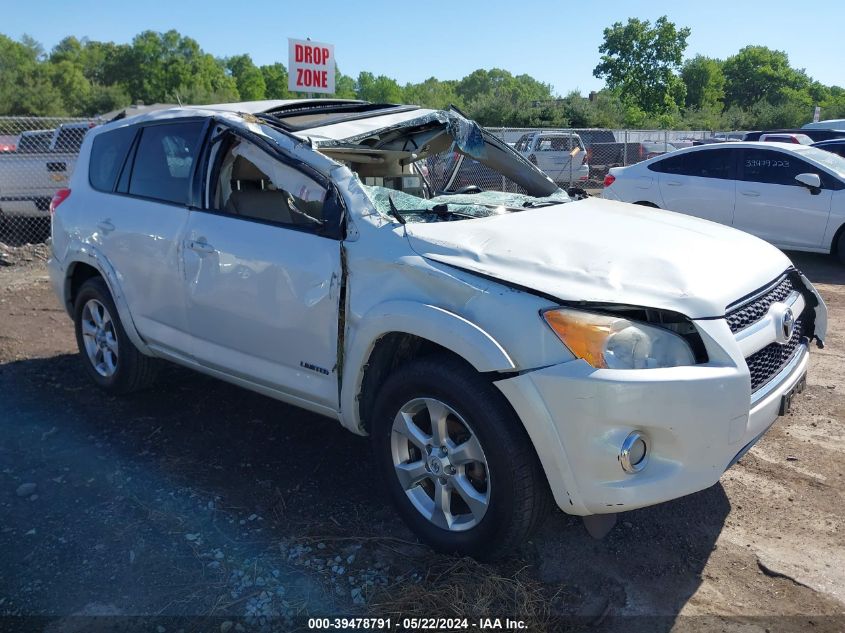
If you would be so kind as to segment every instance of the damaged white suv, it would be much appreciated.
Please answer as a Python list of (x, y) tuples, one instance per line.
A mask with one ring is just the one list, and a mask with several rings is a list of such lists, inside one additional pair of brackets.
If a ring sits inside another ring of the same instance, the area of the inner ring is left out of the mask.
[[(536, 528), (553, 501), (566, 512), (587, 517), (593, 529), (614, 513), (659, 503), (709, 487), (769, 428), (804, 384), (810, 340), (825, 338), (826, 308), (814, 288), (779, 250), (745, 233), (684, 215), (598, 199), (573, 201), (531, 163), (459, 113), (352, 101), (302, 100), (178, 108), (109, 123), (88, 132), (71, 183), (53, 199), (51, 281), (73, 320), (85, 366), (97, 385), (121, 393), (149, 384), (160, 357), (336, 419), (352, 432), (371, 435), (375, 460), (397, 510), (417, 535), (438, 549), (487, 557), (520, 543)], [(500, 174), (499, 191), (483, 191), (456, 167), (470, 163)]]

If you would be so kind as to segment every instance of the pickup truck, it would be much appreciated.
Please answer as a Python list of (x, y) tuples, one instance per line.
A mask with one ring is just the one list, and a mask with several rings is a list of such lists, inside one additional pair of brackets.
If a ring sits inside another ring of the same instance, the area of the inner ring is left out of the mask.
[(616, 142), (611, 143), (607, 142), (595, 143), (587, 148), (587, 161), (590, 166), (590, 180), (600, 181), (606, 176), (610, 168), (631, 165), (657, 156), (676, 149), (672, 144), (661, 141), (644, 141)]
[(44, 130), (23, 133), (18, 141), (16, 151), (0, 154), (0, 220), (13, 217), (48, 217), (48, 208), (53, 194), (67, 183), (76, 161), (84, 136), (94, 124), (87, 122), (64, 123), (50, 132), (51, 138), (44, 148)]

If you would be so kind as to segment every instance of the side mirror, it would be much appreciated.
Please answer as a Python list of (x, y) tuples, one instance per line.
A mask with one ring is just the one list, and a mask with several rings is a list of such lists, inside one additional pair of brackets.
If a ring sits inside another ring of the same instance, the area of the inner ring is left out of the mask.
[(795, 180), (809, 189), (814, 196), (821, 192), (821, 180), (819, 175), (814, 173), (802, 173), (795, 176)]

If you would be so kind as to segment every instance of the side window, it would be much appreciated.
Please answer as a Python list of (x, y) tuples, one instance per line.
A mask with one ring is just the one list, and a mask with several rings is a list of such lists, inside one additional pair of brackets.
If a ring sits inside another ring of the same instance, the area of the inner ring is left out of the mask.
[(742, 180), (750, 182), (784, 185), (801, 186), (795, 179), (796, 174), (810, 172), (819, 174), (820, 170), (789, 154), (765, 149), (744, 149), (741, 162)]
[(131, 174), (129, 185), (129, 194), (185, 205), (189, 203), (191, 170), (199, 149), (200, 136), (203, 128), (203, 122), (186, 122), (151, 125), (143, 127)]
[(727, 179), (733, 179), (733, 150), (725, 149), (717, 149), (713, 150), (703, 150), (671, 156), (656, 162), (648, 166), (651, 170), (669, 174), (708, 178)]
[(90, 127), (72, 126), (67, 127), (60, 127), (55, 144), (55, 152), (78, 153), (81, 147), (84, 136), (89, 131)]
[(94, 189), (105, 192), (112, 192), (119, 172), (124, 162), (137, 130), (136, 126), (127, 126), (99, 134), (93, 141), (89, 165), (89, 182)]
[(211, 190), (210, 208), (240, 217), (298, 227), (316, 229), (324, 225), (324, 206), (328, 190), (298, 170), (279, 161), (249, 142), (236, 138), (224, 148), (222, 159), (217, 164), (216, 177)]

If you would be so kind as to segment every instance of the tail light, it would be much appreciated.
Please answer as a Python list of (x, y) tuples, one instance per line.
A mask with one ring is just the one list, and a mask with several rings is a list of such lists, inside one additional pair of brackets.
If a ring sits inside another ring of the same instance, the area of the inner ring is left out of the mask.
[(611, 174), (607, 174), (604, 179), (603, 184), (605, 188), (610, 186), (615, 182), (616, 178), (615, 176)]
[(71, 189), (67, 188), (62, 188), (57, 191), (52, 198), (49, 207), (49, 211), (51, 216), (55, 213), (60, 204), (66, 200), (71, 193)]

